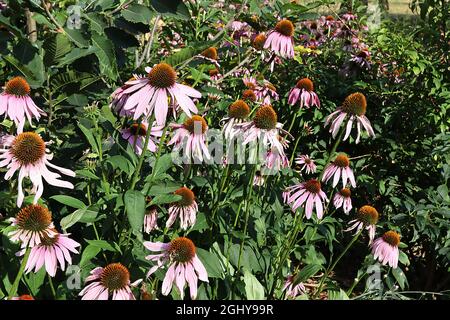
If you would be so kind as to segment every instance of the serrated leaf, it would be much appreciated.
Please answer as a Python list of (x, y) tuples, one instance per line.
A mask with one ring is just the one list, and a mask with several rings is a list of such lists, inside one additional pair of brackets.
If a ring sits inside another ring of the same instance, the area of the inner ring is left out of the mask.
[(118, 76), (117, 64), (113, 45), (111, 41), (107, 38), (102, 35), (96, 34), (92, 34), (92, 41), (94, 45), (98, 49), (95, 53), (99, 61), (100, 67), (100, 73), (106, 75), (112, 80), (116, 80)]
[(64, 31), (65, 33), (72, 42), (78, 47), (82, 48), (90, 46), (88, 41), (84, 36), (81, 31), (82, 30), (74, 29), (64, 28)]
[(98, 50), (98, 48), (91, 46), (87, 47), (89, 48), (75, 48), (73, 49), (67, 54), (62, 58), (60, 60), (57, 66), (58, 68), (71, 63), (83, 57), (96, 53)]
[(71, 51), (72, 47), (70, 42), (66, 35), (62, 33), (58, 33), (48, 39), (44, 42), (43, 47), (45, 51), (44, 60), (45, 65), (49, 67), (54, 65), (61, 59)]
[(127, 215), (129, 223), (133, 230), (139, 232), (142, 228), (144, 220), (145, 210), (145, 199), (144, 195), (140, 192), (135, 190), (128, 190), (124, 196), (124, 202)]
[(124, 18), (128, 21), (135, 23), (139, 23), (148, 24), (150, 23), (154, 15), (152, 11), (147, 7), (143, 5), (137, 4), (133, 4), (128, 6), (127, 7), (121, 11), (123, 18)]
[(162, 14), (170, 15), (174, 17), (174, 18), (186, 20), (190, 19), (190, 14), (189, 10), (182, 0), (151, 0), (151, 4), (156, 11)]

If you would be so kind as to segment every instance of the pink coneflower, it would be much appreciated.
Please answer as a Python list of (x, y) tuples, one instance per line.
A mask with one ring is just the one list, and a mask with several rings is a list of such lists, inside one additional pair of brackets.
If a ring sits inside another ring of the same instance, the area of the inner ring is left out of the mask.
[(255, 175), (253, 181), (253, 185), (256, 186), (260, 187), (261, 186), (264, 184), (265, 180), (264, 176), (260, 173), (262, 172), (258, 170), (258, 171), (255, 172)]
[(158, 125), (165, 125), (169, 106), (168, 98), (170, 98), (172, 106), (179, 107), (190, 117), (191, 113), (198, 113), (197, 108), (191, 98), (201, 98), (201, 93), (190, 87), (176, 82), (177, 75), (174, 69), (169, 65), (165, 63), (160, 63), (151, 68), (146, 68), (147, 77), (139, 78), (125, 83), (130, 86), (122, 92), (130, 95), (123, 108), (126, 110), (132, 110), (135, 121), (142, 115), (148, 118), (154, 113)]
[(285, 19), (280, 21), (276, 24), (275, 29), (269, 32), (267, 36), (267, 39), (264, 45), (265, 50), (269, 48), (277, 54), (284, 58), (288, 58), (290, 59), (294, 57), (293, 37), (294, 31), (294, 26), (291, 21)]
[(33, 185), (32, 191), (36, 194), (32, 203), (37, 203), (43, 192), (44, 187), (42, 177), (50, 184), (55, 186), (73, 189), (73, 184), (66, 181), (59, 180), (60, 174), (49, 171), (48, 167), (56, 169), (66, 175), (74, 177), (75, 173), (71, 170), (59, 167), (49, 162), (54, 156), (51, 154), (46, 154), (50, 151), (46, 147), (47, 143), (37, 134), (33, 132), (25, 132), (14, 136), (10, 135), (3, 138), (3, 148), (0, 149), (0, 159), (4, 159), (0, 163), (0, 167), (7, 166), (8, 170), (5, 175), (5, 179), (9, 180), (19, 169), (17, 207), (21, 206), (24, 198), (24, 194), (22, 188), (22, 182), (25, 177), (29, 177)]
[[(148, 128), (148, 124), (145, 122), (139, 123), (134, 123), (127, 128), (121, 129), (122, 138), (128, 141), (128, 142), (134, 149), (137, 154), (141, 155), (143, 149)], [(159, 141), (158, 139), (162, 136), (164, 126), (154, 126), (149, 130), (151, 130), (150, 137), (148, 144), (147, 149), (152, 152), (156, 152)]]
[(345, 214), (348, 214), (352, 208), (351, 193), (350, 189), (346, 188), (342, 188), (339, 192), (336, 193), (333, 199), (333, 203), (336, 209), (342, 207)]
[(177, 202), (172, 204), (169, 209), (169, 218), (166, 223), (166, 227), (169, 228), (174, 222), (179, 215), (180, 221), (180, 227), (184, 230), (195, 224), (196, 220), (196, 215), (198, 211), (198, 206), (195, 200), (195, 195), (192, 190), (186, 187), (182, 187), (175, 191), (175, 194), (181, 196), (181, 199)]
[[(68, 265), (72, 264), (70, 252), (77, 254), (78, 252), (76, 248), (80, 246), (79, 243), (69, 238), (67, 234), (60, 234), (54, 229), (55, 234), (52, 238), (45, 235), (41, 236), (41, 242), (37, 245), (31, 248), (31, 251), (25, 268), (25, 272), (28, 273), (34, 269), (35, 274), (45, 265), (46, 272), (52, 277), (56, 276), (58, 261), (62, 271), (65, 271), (66, 260)], [(25, 248), (18, 254), (21, 256), (25, 254)]]
[[(111, 108), (120, 116), (132, 116), (133, 112), (129, 110), (126, 110), (123, 108), (126, 102), (130, 96), (132, 94), (123, 92), (131, 86), (132, 85), (125, 84), (115, 90), (111, 95), (112, 100), (110, 104), (110, 108)], [(134, 81), (134, 80), (142, 78), (142, 76), (136, 75), (132, 76), (128, 81)]]
[(270, 148), (274, 148), (278, 149), (279, 153), (284, 153), (284, 148), (279, 139), (279, 134), (282, 129), (282, 124), (277, 122), (277, 115), (273, 108), (269, 105), (265, 105), (258, 108), (255, 114), (253, 121), (240, 124), (237, 124), (244, 134), (244, 138), (243, 145), (260, 142), (266, 150)]
[(210, 69), (208, 72), (210, 77), (212, 81), (216, 81), (222, 78), (223, 77), (222, 74), (221, 75), (219, 71), (216, 67), (215, 69)]
[(259, 33), (253, 38), (252, 42), (252, 46), (257, 50), (262, 50), (267, 39), (266, 35), (263, 33)]
[(375, 236), (376, 226), (379, 218), (379, 214), (377, 210), (373, 207), (369, 205), (365, 205), (359, 209), (357, 215), (356, 219), (349, 221), (349, 228), (344, 231), (356, 230), (355, 234), (364, 228), (369, 231), (369, 244), (371, 244)]
[(11, 219), (12, 223), (16, 230), (11, 231), (8, 235), (13, 242), (18, 241), (22, 241), (21, 247), (24, 248), (28, 246), (33, 247), (40, 244), (43, 237), (53, 237), (58, 234), (54, 231), (54, 226), (51, 213), (47, 208), (37, 204), (32, 204), (21, 209), (16, 216), (17, 217)]
[(375, 134), (372, 128), (371, 124), (369, 120), (365, 115), (367, 106), (366, 97), (361, 93), (357, 92), (347, 96), (342, 106), (328, 116), (325, 123), (325, 127), (331, 123), (330, 130), (334, 139), (336, 137), (342, 124), (347, 117), (349, 117), (348, 121), (346, 125), (346, 130), (345, 135), (343, 140), (345, 141), (349, 136), (351, 131), (353, 122), (356, 120), (357, 124), (357, 137), (355, 142), (358, 143), (360, 139), (361, 125), (365, 128), (369, 136), (375, 137)]
[(157, 229), (157, 219), (158, 217), (157, 206), (153, 205), (151, 205), (146, 212), (145, 216), (144, 217), (144, 232), (148, 234), (152, 231), (152, 230)]
[(317, 95), (313, 90), (314, 90), (313, 82), (308, 78), (304, 78), (297, 81), (296, 87), (292, 88), (289, 94), (288, 103), (294, 106), (298, 101), (300, 104), (300, 108), (314, 106), (320, 107), (320, 103), (319, 99)]
[(169, 266), (162, 285), (162, 294), (167, 296), (171, 292), (174, 281), (180, 293), (181, 298), (184, 299), (184, 288), (187, 282), (190, 289), (190, 293), (191, 299), (196, 299), (197, 291), (198, 279), (205, 282), (209, 282), (206, 270), (196, 254), (196, 248), (194, 244), (190, 239), (184, 237), (180, 237), (173, 240), (169, 243), (153, 242), (144, 242), (144, 246), (149, 250), (155, 252), (161, 252), (163, 253), (150, 255), (146, 257), (147, 260), (156, 261), (157, 265), (153, 266), (149, 271), (147, 276), (149, 276), (168, 262)]
[(0, 115), (4, 114), (16, 124), (18, 133), (22, 133), (26, 118), (31, 126), (33, 116), (38, 122), (41, 115), (45, 115), (44, 111), (37, 107), (29, 95), (31, 90), (29, 85), (23, 77), (14, 77), (5, 84), (4, 92), (0, 94)]
[(130, 274), (127, 268), (120, 263), (111, 263), (104, 268), (100, 267), (95, 268), (90, 272), (90, 276), (86, 278), (85, 282), (91, 282), (78, 295), (82, 296), (82, 300), (107, 300), (112, 294), (112, 300), (136, 300), (131, 290), (132, 287), (136, 287), (142, 280), (142, 278), (130, 284)]
[(311, 180), (292, 186), (287, 189), (283, 195), (284, 201), (287, 204), (291, 205), (293, 213), (300, 207), (304, 207), (306, 216), (309, 220), (312, 215), (313, 209), (315, 206), (317, 218), (321, 219), (323, 215), (323, 202), (327, 202), (329, 200), (325, 194), (321, 189), (321, 185), (319, 181), (315, 179), (311, 179)]
[(371, 67), (370, 57), (370, 53), (368, 49), (363, 49), (356, 54), (351, 54), (351, 59), (349, 60), (355, 62), (358, 66), (364, 69), (370, 69)]
[(211, 47), (206, 49), (198, 56), (212, 63), (218, 67), (220, 66), (217, 60), (218, 60), (218, 53), (217, 48), (213, 47)]
[(344, 154), (339, 154), (334, 161), (329, 164), (325, 169), (322, 179), (326, 184), (333, 176), (333, 181), (332, 186), (335, 187), (338, 183), (340, 178), (342, 177), (342, 181), (343, 187), (346, 187), (348, 179), (354, 189), (356, 184), (353, 172), (349, 165), (350, 165), (350, 161), (348, 157)]
[(225, 121), (222, 131), (224, 136), (227, 140), (232, 140), (236, 134), (239, 130), (237, 129), (235, 125), (243, 122), (247, 118), (250, 113), (250, 108), (246, 102), (242, 100), (237, 100), (229, 106), (228, 111), (228, 116), (221, 121)]
[[(280, 152), (278, 148), (274, 147), (272, 147), (267, 153), (264, 165), (265, 165), (265, 170), (266, 168), (270, 172), (277, 172), (281, 170), (283, 168), (289, 167), (289, 160), (285, 154), (284, 151)], [(264, 171), (267, 175), (267, 170)]]
[(183, 124), (171, 124), (170, 126), (175, 129), (175, 134), (169, 142), (168, 145), (175, 144), (174, 150), (177, 151), (182, 148), (184, 148), (184, 155), (189, 159), (197, 159), (202, 162), (205, 157), (208, 161), (211, 157), (206, 144), (206, 135), (208, 128), (207, 124), (204, 118), (198, 115), (193, 115), (192, 117), (187, 119)]
[(316, 166), (313, 160), (307, 155), (300, 155), (299, 157), (295, 159), (295, 163), (301, 166), (300, 172), (301, 171), (305, 170), (307, 174), (314, 173), (316, 172)]
[(400, 235), (393, 231), (389, 231), (384, 233), (382, 237), (378, 238), (373, 242), (372, 247), (372, 251), (375, 260), (377, 259), (384, 265), (388, 265), (396, 269), (398, 265), (399, 253), (398, 246), (400, 242)]
[(244, 85), (249, 89), (252, 90), (256, 97), (255, 101), (256, 101), (262, 104), (270, 104), (272, 99), (276, 101), (279, 99), (279, 96), (274, 85), (268, 81), (264, 79), (261, 81), (257, 81), (255, 77), (246, 75), (243, 78)]
[(306, 293), (306, 289), (303, 283), (301, 282), (295, 285), (294, 284), (295, 277), (293, 275), (289, 275), (286, 280), (284, 285), (282, 289), (285, 293), (287, 298), (295, 299), (298, 296)]
[(255, 102), (257, 99), (256, 95), (253, 89), (247, 89), (243, 91), (242, 96), (242, 100), (246, 101)]

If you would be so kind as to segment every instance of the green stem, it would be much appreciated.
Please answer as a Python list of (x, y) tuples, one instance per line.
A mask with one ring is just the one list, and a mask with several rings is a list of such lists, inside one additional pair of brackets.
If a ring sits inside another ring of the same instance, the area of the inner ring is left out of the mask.
[(350, 296), (351, 295), (353, 291), (356, 286), (366, 274), (366, 272), (362, 274), (361, 277), (356, 278), (353, 283), (351, 287), (350, 287), (346, 293), (349, 298)]
[(253, 189), (253, 180), (256, 173), (256, 164), (253, 168), (248, 187), (249, 187), (249, 191), (248, 191), (245, 203), (246, 203), (245, 208), (245, 221), (243, 235), (241, 241), (239, 253), (237, 269), (239, 270), (240, 266), (241, 258), (242, 255), (245, 238), (247, 232), (249, 216), (249, 204)]
[(162, 146), (165, 141), (168, 126), (165, 126), (161, 137), (160, 140), (158, 147), (157, 156), (156, 154), (155, 164), (153, 168), (152, 173), (150, 178), (149, 183), (153, 183), (152, 182), (156, 173), (157, 164), (158, 164), (161, 155), (162, 147)]
[(325, 169), (328, 164), (335, 153), (338, 146), (342, 140), (345, 130), (346, 125), (345, 127), (345, 125), (341, 127), (339, 134), (332, 148), (324, 165), (324, 167), (318, 179), (320, 182), (325, 172)]
[(58, 300), (57, 299), (56, 291), (51, 277), (48, 273), (47, 275), (49, 282), (50, 287), (54, 300)]
[(19, 284), (24, 272), (25, 267), (29, 257), (31, 250), (31, 248), (27, 247), (17, 275), (9, 292), (8, 298), (10, 299), (16, 295)]
[(142, 152), (139, 158), (138, 164), (135, 171), (131, 182), (130, 189), (130, 190), (134, 190), (135, 187), (138, 181), (139, 181), (141, 170), (143, 163), (150, 139), (151, 131), (151, 127), (153, 123), (155, 115), (153, 113), (151, 118), (149, 122), (148, 121), (148, 126), (145, 138), (144, 145), (142, 149)]
[(348, 244), (343, 251), (333, 263), (326, 271), (323, 277), (322, 277), (316, 292), (313, 298), (317, 298), (321, 291), (324, 283), (337, 264), (345, 254), (356, 241), (359, 237), (363, 230), (362, 228), (357, 234), (355, 234), (351, 241)]
[(211, 220), (213, 221), (214, 219), (220, 203), (221, 197), (222, 194), (225, 186), (225, 184), (228, 179), (229, 167), (230, 165), (228, 164), (225, 169), (222, 175), (221, 180), (220, 187), (217, 198), (216, 203), (216, 205), (214, 206)]

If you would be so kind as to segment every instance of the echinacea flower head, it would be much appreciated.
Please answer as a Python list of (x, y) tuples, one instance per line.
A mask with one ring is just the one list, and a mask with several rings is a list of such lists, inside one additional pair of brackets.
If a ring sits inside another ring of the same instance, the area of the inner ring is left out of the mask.
[(256, 110), (253, 121), (235, 125), (242, 131), (244, 139), (243, 145), (246, 145), (250, 143), (255, 144), (259, 143), (265, 153), (273, 148), (276, 148), (280, 154), (284, 154), (284, 147), (279, 138), (282, 130), (282, 124), (277, 122), (278, 118), (274, 109), (269, 105), (263, 105)]
[(319, 220), (323, 217), (324, 210), (323, 209), (323, 202), (327, 202), (329, 200), (325, 194), (321, 189), (321, 185), (319, 181), (315, 179), (312, 179), (305, 182), (289, 187), (283, 194), (284, 202), (291, 206), (292, 211), (295, 212), (299, 207), (303, 207), (305, 210), (305, 214), (307, 219), (311, 218), (314, 207), (315, 207), (316, 214)]
[(379, 214), (377, 210), (373, 207), (369, 205), (365, 205), (358, 210), (356, 219), (349, 221), (349, 228), (344, 231), (356, 230), (355, 233), (359, 232), (361, 229), (365, 228), (369, 233), (369, 244), (371, 244), (375, 236), (376, 226), (379, 218)]
[[(121, 130), (122, 138), (128, 141), (128, 142), (135, 150), (136, 154), (141, 155), (144, 147), (146, 135), (147, 135), (148, 125), (145, 121), (140, 123), (134, 123), (125, 128)], [(155, 125), (149, 129), (151, 130), (147, 148), (151, 152), (156, 152), (159, 139), (162, 135), (164, 127)]]
[(49, 162), (54, 156), (47, 153), (46, 142), (42, 139), (40, 135), (33, 132), (24, 132), (16, 136), (10, 135), (3, 137), (2, 149), (0, 147), (0, 167), (5, 167), (9, 168), (5, 175), (5, 179), (8, 180), (13, 176), (16, 171), (19, 171), (18, 184), (18, 189), (17, 206), (21, 207), (24, 197), (22, 186), (23, 178), (29, 177), (33, 185), (32, 191), (36, 194), (32, 203), (37, 203), (43, 192), (44, 188), (42, 178), (52, 185), (60, 187), (73, 189), (73, 184), (66, 181), (59, 180), (60, 174), (49, 171), (48, 167), (53, 168), (66, 175), (74, 177), (75, 173), (71, 170), (59, 167)]
[(151, 205), (147, 210), (144, 217), (144, 232), (148, 234), (149, 235), (152, 230), (157, 229), (157, 221), (158, 215), (157, 206), (153, 205)]
[(255, 173), (255, 175), (253, 181), (253, 185), (259, 187), (263, 185), (265, 181), (265, 179), (260, 170), (257, 170)]
[(162, 268), (165, 263), (169, 264), (162, 286), (162, 294), (166, 296), (171, 292), (174, 282), (179, 291), (181, 298), (184, 299), (184, 291), (186, 282), (190, 289), (190, 295), (191, 299), (196, 299), (197, 293), (198, 280), (209, 282), (206, 270), (196, 253), (196, 248), (193, 242), (189, 239), (185, 237), (174, 238), (170, 243), (152, 242), (144, 242), (144, 246), (149, 250), (155, 252), (161, 252), (163, 253), (150, 255), (145, 258), (148, 260), (155, 261), (158, 263), (150, 269), (147, 276), (153, 274), (157, 269)]
[(29, 84), (23, 77), (18, 76), (13, 78), (6, 83), (3, 91), (0, 95), (0, 115), (4, 114), (16, 124), (17, 130), (18, 133), (22, 133), (26, 118), (31, 126), (33, 117), (38, 121), (42, 115), (46, 115), (44, 111), (38, 108), (29, 95), (31, 91)]
[(206, 144), (208, 126), (206, 120), (202, 116), (194, 115), (192, 117), (185, 120), (183, 124), (171, 124), (170, 126), (175, 129), (175, 134), (169, 142), (168, 145), (174, 145), (174, 151), (178, 151), (179, 149), (184, 148), (184, 156), (190, 160), (198, 160), (201, 162), (205, 159), (210, 159), (211, 157)]
[(342, 182), (344, 189), (346, 186), (349, 180), (352, 186), (352, 187), (356, 187), (356, 183), (352, 169), (350, 167), (350, 161), (348, 157), (344, 154), (339, 154), (332, 163), (329, 164), (325, 169), (324, 174), (321, 181), (327, 182), (333, 178), (333, 182), (332, 184), (334, 188), (338, 183), (340, 178), (342, 177)]
[(267, 36), (267, 40), (265, 41), (264, 48), (266, 49), (270, 48), (273, 52), (280, 56), (284, 58), (289, 58), (289, 59), (294, 57), (293, 39), (294, 31), (294, 26), (292, 22), (286, 19), (280, 21), (276, 24), (275, 29), (269, 32)]
[(222, 77), (222, 76), (217, 68), (213, 68), (215, 69), (210, 69), (208, 72), (211, 79), (211, 80), (216, 81)]
[(243, 91), (242, 96), (242, 100), (246, 101), (255, 102), (257, 99), (256, 95), (253, 89), (247, 89)]
[(286, 280), (282, 289), (285, 293), (287, 298), (295, 299), (298, 296), (306, 293), (306, 289), (303, 283), (299, 282), (298, 284), (294, 284), (295, 277), (293, 275), (289, 275)]
[[(124, 117), (132, 116), (133, 114), (130, 110), (126, 110), (123, 108), (126, 102), (130, 95), (130, 93), (125, 93), (124, 91), (130, 87), (130, 85), (125, 84), (115, 90), (111, 95), (112, 100), (110, 104), (110, 108), (112, 108), (119, 116)], [(142, 78), (142, 76), (135, 75), (128, 80), (129, 81), (133, 81), (139, 78)]]
[(226, 122), (224, 125), (222, 130), (226, 139), (229, 140), (233, 139), (235, 135), (240, 131), (236, 128), (236, 124), (241, 123), (249, 116), (251, 110), (247, 103), (243, 100), (237, 100), (231, 104), (228, 109), (228, 116), (222, 120)]
[(142, 278), (130, 284), (130, 274), (127, 268), (120, 263), (110, 263), (105, 268), (99, 267), (95, 268), (90, 272), (90, 276), (87, 277), (85, 281), (90, 282), (78, 295), (82, 296), (82, 300), (107, 300), (112, 294), (112, 300), (136, 300), (130, 288), (137, 286), (142, 280)]
[(166, 223), (166, 227), (170, 228), (175, 221), (179, 215), (180, 221), (180, 227), (184, 230), (195, 224), (196, 220), (196, 215), (198, 211), (198, 206), (195, 200), (195, 196), (194, 192), (190, 189), (186, 187), (182, 187), (175, 191), (175, 195), (181, 196), (181, 199), (177, 202), (172, 204), (169, 209), (169, 218)]
[[(53, 278), (56, 274), (57, 268), (59, 263), (62, 271), (65, 271), (66, 261), (68, 266), (72, 264), (70, 252), (77, 254), (78, 252), (76, 248), (80, 246), (79, 243), (69, 238), (67, 234), (60, 234), (55, 230), (53, 230), (55, 234), (51, 237), (45, 234), (41, 235), (41, 242), (31, 248), (31, 251), (25, 267), (25, 272), (28, 273), (34, 269), (35, 274), (37, 272), (45, 265), (46, 272)], [(20, 254), (21, 255), (25, 254), (25, 250), (24, 248)]]
[(267, 39), (266, 35), (263, 33), (258, 33), (254, 38), (252, 42), (253, 47), (258, 50), (262, 50)]
[(328, 116), (325, 123), (327, 127), (331, 122), (330, 131), (335, 139), (341, 126), (348, 115), (348, 120), (346, 124), (344, 139), (344, 142), (350, 135), (353, 123), (356, 119), (357, 129), (357, 137), (355, 142), (359, 144), (361, 129), (361, 124), (367, 132), (370, 137), (375, 137), (375, 134), (369, 120), (365, 115), (367, 107), (366, 97), (361, 93), (357, 92), (347, 96), (342, 105), (342, 106)]
[(305, 170), (307, 174), (314, 173), (316, 172), (316, 166), (313, 160), (307, 155), (300, 155), (299, 157), (295, 159), (295, 163), (301, 166), (300, 171), (301, 171)]
[(211, 47), (206, 49), (200, 54), (204, 57), (212, 60), (216, 60), (218, 59), (218, 55), (217, 48), (213, 47)]
[(288, 100), (288, 104), (294, 105), (299, 102), (301, 108), (305, 107), (308, 108), (314, 106), (320, 107), (320, 101), (317, 95), (314, 91), (314, 86), (311, 80), (307, 78), (303, 78), (298, 81), (295, 87), (291, 89)]
[(169, 97), (172, 108), (180, 107), (190, 118), (191, 113), (198, 113), (197, 108), (191, 98), (201, 98), (200, 92), (186, 85), (177, 83), (177, 75), (173, 67), (166, 63), (160, 63), (151, 68), (146, 68), (147, 76), (127, 82), (125, 83), (130, 86), (122, 92), (126, 94), (130, 94), (123, 108), (133, 113), (134, 121), (143, 116), (147, 118), (154, 114), (158, 125), (165, 125), (169, 106)]
[(11, 219), (13, 227), (15, 225), (15, 230), (11, 231), (8, 235), (11, 241), (21, 241), (21, 247), (24, 248), (28, 246), (33, 247), (40, 244), (43, 238), (52, 238), (58, 234), (54, 231), (54, 225), (52, 221), (52, 213), (46, 208), (37, 204), (33, 204), (25, 207), (20, 210), (15, 217)]
[(343, 188), (336, 193), (333, 199), (333, 203), (336, 209), (342, 207), (345, 214), (348, 214), (352, 208), (351, 194), (351, 190), (348, 188)]
[(400, 236), (397, 232), (393, 231), (389, 231), (385, 233), (380, 237), (373, 241), (372, 246), (372, 253), (374, 256), (374, 260), (378, 259), (383, 265), (389, 265), (390, 267), (397, 268), (398, 264), (399, 254), (398, 246), (400, 243)]

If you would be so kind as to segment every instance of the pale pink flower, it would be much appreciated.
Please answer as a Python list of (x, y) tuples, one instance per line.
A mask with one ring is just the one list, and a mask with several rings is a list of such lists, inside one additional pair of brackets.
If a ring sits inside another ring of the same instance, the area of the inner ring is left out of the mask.
[(222, 131), (226, 140), (232, 140), (239, 130), (235, 125), (241, 123), (246, 119), (250, 113), (250, 108), (246, 102), (242, 100), (237, 100), (229, 106), (228, 111), (228, 115), (220, 122), (225, 122)]
[(303, 283), (301, 282), (295, 285), (294, 282), (295, 279), (293, 275), (289, 275), (286, 280), (282, 289), (286, 293), (286, 297), (293, 299), (294, 299), (300, 295), (304, 294), (306, 293), (306, 289)]
[(47, 237), (52, 238), (58, 234), (54, 231), (54, 226), (51, 213), (47, 208), (37, 204), (32, 204), (21, 209), (15, 217), (10, 219), (14, 228), (8, 235), (12, 242), (21, 241), (21, 248), (32, 247), (40, 244), (42, 238)]
[(280, 132), (285, 132), (282, 128), (282, 124), (277, 122), (277, 114), (270, 105), (263, 105), (256, 110), (253, 121), (235, 125), (242, 131), (244, 137), (243, 144), (244, 145), (251, 143), (260, 143), (265, 150), (269, 150), (272, 148), (276, 148), (279, 154), (284, 154), (284, 149), (283, 145), (280, 141)]
[[(121, 130), (121, 134), (123, 139), (127, 140), (130, 145), (134, 148), (136, 154), (141, 155), (143, 149), (148, 128), (148, 122), (142, 122), (140, 123), (134, 123), (130, 126)], [(159, 139), (162, 135), (164, 126), (156, 126), (154, 122), (154, 126), (152, 126), (147, 148), (151, 152), (156, 152), (159, 143)]]
[(375, 137), (375, 134), (370, 123), (369, 119), (365, 116), (367, 104), (366, 99), (364, 95), (360, 93), (353, 93), (346, 98), (342, 106), (328, 116), (325, 123), (325, 127), (331, 123), (330, 130), (332, 134), (333, 138), (336, 138), (342, 124), (348, 115), (348, 123), (347, 121), (345, 135), (343, 140), (345, 141), (350, 135), (353, 123), (356, 119), (357, 129), (357, 137), (355, 142), (359, 144), (361, 129), (361, 124), (365, 129), (369, 136)]
[(150, 232), (158, 227), (157, 224), (157, 220), (158, 216), (157, 207), (153, 205), (148, 209), (144, 217), (144, 232), (148, 234), (150, 234)]
[(159, 254), (153, 254), (146, 257), (147, 260), (154, 261), (158, 263), (150, 269), (147, 275), (148, 277), (158, 269), (162, 268), (164, 264), (169, 264), (162, 286), (162, 294), (166, 296), (171, 292), (174, 282), (179, 291), (181, 298), (184, 299), (184, 291), (186, 282), (190, 289), (190, 295), (191, 299), (196, 299), (197, 293), (198, 280), (208, 282), (208, 275), (204, 266), (196, 254), (196, 248), (194, 244), (190, 239), (184, 237), (180, 237), (173, 240), (169, 243), (153, 242), (144, 242), (144, 246), (149, 250), (155, 252), (163, 252)]
[[(115, 90), (111, 95), (112, 100), (110, 104), (110, 108), (111, 108), (120, 116), (124, 116), (128, 117), (133, 115), (133, 114), (132, 110), (126, 110), (123, 108), (129, 97), (130, 97), (131, 93), (125, 93), (124, 91), (130, 87), (132, 85), (125, 84)], [(132, 75), (134, 76), (127, 81), (132, 81), (134, 80), (144, 78), (140, 75)]]
[(283, 194), (283, 198), (285, 203), (291, 206), (292, 211), (295, 212), (299, 207), (303, 207), (305, 210), (305, 214), (307, 219), (311, 218), (314, 207), (317, 215), (318, 219), (322, 219), (324, 213), (323, 202), (327, 202), (329, 200), (325, 194), (321, 189), (321, 185), (319, 181), (315, 179), (310, 180), (290, 187), (289, 186)]
[(16, 124), (17, 129), (17, 133), (22, 133), (26, 119), (27, 119), (31, 126), (33, 116), (38, 122), (41, 115), (45, 115), (44, 111), (37, 107), (29, 95), (31, 90), (29, 85), (25, 79), (21, 77), (14, 77), (5, 84), (4, 91), (0, 95), (0, 115), (4, 114)]
[(5, 179), (8, 180), (13, 176), (15, 172), (19, 170), (18, 183), (18, 189), (17, 206), (21, 207), (24, 197), (22, 186), (23, 178), (29, 177), (33, 185), (32, 191), (35, 195), (33, 203), (37, 203), (43, 192), (44, 188), (42, 177), (50, 184), (54, 186), (73, 189), (74, 187), (72, 183), (65, 181), (59, 180), (60, 174), (49, 171), (48, 167), (53, 168), (68, 176), (74, 177), (76, 173), (71, 170), (59, 167), (49, 162), (53, 158), (53, 154), (49, 154), (46, 146), (49, 142), (44, 142), (40, 135), (33, 132), (25, 132), (14, 136), (10, 135), (3, 138), (3, 148), (0, 148), (0, 167), (7, 167), (8, 170), (5, 175)]
[(195, 195), (192, 190), (186, 187), (182, 187), (175, 191), (175, 194), (181, 196), (181, 198), (178, 202), (174, 203), (170, 206), (168, 211), (169, 215), (169, 218), (166, 223), (166, 227), (168, 228), (172, 226), (178, 216), (179, 216), (180, 220), (180, 227), (184, 230), (195, 224), (196, 220), (196, 215), (198, 211), (198, 206), (195, 200)]
[(305, 170), (307, 174), (314, 173), (316, 172), (316, 166), (313, 160), (307, 155), (300, 155), (299, 157), (295, 159), (295, 163), (301, 166), (300, 172), (301, 171)]
[(340, 178), (342, 177), (342, 182), (344, 189), (349, 181), (354, 189), (356, 187), (356, 183), (353, 172), (349, 165), (350, 165), (350, 161), (348, 157), (343, 154), (339, 154), (332, 163), (326, 166), (322, 180), (326, 183), (333, 178), (332, 186), (335, 187), (338, 183)]
[(378, 259), (383, 265), (389, 265), (390, 267), (397, 268), (398, 264), (399, 254), (398, 246), (400, 242), (400, 238), (399, 234), (393, 231), (389, 231), (384, 233), (382, 237), (377, 238), (372, 245), (372, 253), (374, 256), (374, 260)]
[(261, 171), (256, 171), (253, 181), (253, 185), (256, 186), (260, 187), (260, 186), (264, 185), (265, 179), (263, 175), (262, 176)]
[(129, 87), (122, 92), (130, 95), (122, 108), (125, 110), (131, 110), (134, 115), (133, 117), (135, 121), (142, 116), (148, 118), (154, 113), (158, 125), (165, 125), (169, 106), (169, 97), (171, 105), (175, 108), (180, 107), (190, 118), (191, 112), (197, 114), (198, 110), (191, 98), (201, 98), (201, 93), (190, 87), (176, 82), (176, 72), (171, 66), (165, 63), (161, 63), (151, 68), (146, 68), (147, 77), (137, 79), (126, 82)]
[(333, 203), (336, 209), (342, 207), (345, 214), (348, 214), (352, 208), (351, 193), (350, 189), (346, 188), (344, 188), (335, 194), (335, 195), (333, 199)]
[(192, 117), (187, 119), (183, 124), (171, 124), (170, 126), (175, 129), (175, 133), (167, 145), (174, 145), (174, 151), (178, 151), (183, 148), (184, 154), (185, 157), (190, 160), (198, 160), (202, 163), (203, 159), (209, 160), (211, 157), (206, 144), (208, 126), (204, 118), (198, 115), (193, 115)]
[(136, 300), (131, 290), (132, 287), (135, 287), (143, 281), (140, 279), (130, 284), (130, 274), (127, 268), (120, 263), (111, 263), (104, 268), (100, 267), (93, 269), (85, 280), (85, 282), (91, 282), (78, 295), (82, 296), (82, 300), (107, 300), (112, 294), (112, 300)]
[(284, 168), (290, 167), (289, 166), (289, 160), (285, 154), (284, 151), (280, 152), (278, 148), (274, 147), (272, 147), (267, 153), (265, 163), (265, 168), (263, 169), (269, 169), (264, 171), (267, 175), (267, 171), (272, 172), (277, 172)]
[[(67, 260), (67, 266), (72, 264), (70, 252), (77, 254), (78, 252), (76, 248), (80, 246), (79, 243), (69, 238), (69, 234), (60, 234), (54, 231), (57, 234), (51, 237), (43, 236), (39, 244), (31, 248), (31, 251), (25, 267), (25, 272), (28, 273), (34, 269), (35, 274), (37, 272), (45, 265), (46, 272), (53, 278), (56, 274), (58, 262), (63, 272), (65, 270), (66, 262)], [(18, 254), (20, 256), (24, 255), (26, 249), (22, 249)]]
[(282, 57), (290, 59), (294, 57), (293, 37), (294, 31), (294, 26), (291, 21), (285, 19), (278, 22), (274, 30), (270, 31), (267, 36), (267, 40), (265, 41), (264, 48), (266, 49), (270, 48), (273, 52)]
[(301, 108), (305, 107), (308, 108), (311, 106), (315, 106), (320, 107), (320, 101), (317, 95), (313, 90), (314, 90), (313, 82), (307, 78), (303, 78), (298, 81), (295, 87), (291, 89), (288, 100), (288, 104), (294, 105), (299, 102)]
[(369, 244), (371, 244), (375, 236), (376, 226), (379, 218), (379, 214), (377, 210), (373, 207), (369, 205), (365, 205), (358, 210), (357, 217), (348, 223), (350, 227), (344, 231), (355, 230), (355, 234), (364, 228), (369, 231)]

